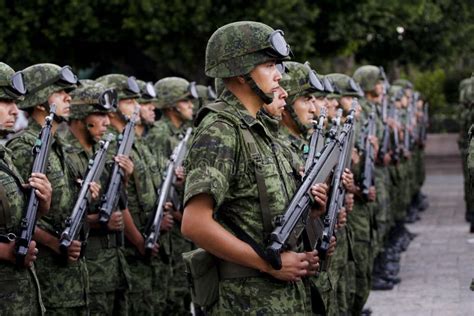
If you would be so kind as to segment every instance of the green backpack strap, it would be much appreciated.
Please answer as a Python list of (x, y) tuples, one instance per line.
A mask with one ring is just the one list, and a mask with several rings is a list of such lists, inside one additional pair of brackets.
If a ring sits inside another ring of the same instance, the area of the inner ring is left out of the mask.
[(267, 188), (264, 177), (263, 176), (259, 169), (262, 162), (261, 156), (257, 148), (256, 142), (254, 137), (248, 128), (243, 124), (241, 124), (241, 129), (243, 138), (246, 144), (249, 151), (250, 157), (254, 163), (254, 169), (258, 192), (263, 221), (264, 233), (265, 237), (268, 237), (271, 233), (273, 229), (270, 210), (269, 200)]

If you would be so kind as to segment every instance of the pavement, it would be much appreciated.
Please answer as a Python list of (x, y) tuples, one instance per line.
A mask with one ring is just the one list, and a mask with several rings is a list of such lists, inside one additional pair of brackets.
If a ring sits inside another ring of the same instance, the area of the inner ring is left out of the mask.
[(414, 224), (407, 225), (410, 231), (419, 234), (410, 245), (407, 251), (402, 254), (400, 275), (402, 282), (390, 291), (371, 291), (366, 307), (371, 307), (373, 316), (415, 316), (463, 316), (474, 315), (474, 292), (469, 289), (471, 281), (474, 277), (474, 234), (469, 234), (469, 224), (464, 220), (465, 212), (463, 178), (456, 134), (429, 134), (426, 149), (426, 168), (427, 176), (422, 191), (429, 196), (430, 207), (421, 214), (422, 219)]

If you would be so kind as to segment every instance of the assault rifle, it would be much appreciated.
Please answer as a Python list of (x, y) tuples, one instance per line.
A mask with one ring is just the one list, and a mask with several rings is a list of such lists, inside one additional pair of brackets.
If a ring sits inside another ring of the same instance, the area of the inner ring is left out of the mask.
[[(276, 217), (274, 229), (270, 236), (270, 241), (265, 252), (266, 259), (274, 269), (281, 269), (281, 252), (296, 246), (308, 222), (313, 220), (310, 216), (313, 197), (310, 191), (314, 184), (326, 182), (333, 172), (333, 170), (344, 157), (340, 158), (345, 144), (349, 142), (353, 126), (353, 118), (349, 116), (338, 136), (337, 125), (333, 126), (327, 138), (327, 142), (321, 151), (317, 160), (306, 172), (303, 182), (291, 200), (286, 210), (283, 215)], [(316, 246), (317, 245), (313, 245), (313, 250)]]
[(329, 265), (329, 260), (327, 253), (330, 247), (331, 238), (334, 234), (339, 212), (343, 205), (345, 196), (345, 189), (342, 180), (342, 176), (345, 169), (350, 166), (353, 146), (354, 146), (353, 141), (355, 118), (354, 116), (355, 108), (353, 107), (350, 113), (347, 117), (341, 132), (341, 135), (345, 137), (344, 141), (339, 144), (341, 148), (340, 155), (333, 174), (330, 187), (329, 202), (327, 205), (327, 210), (323, 220), (323, 224), (324, 226), (322, 236), (315, 248), (316, 249), (321, 260), (321, 270), (326, 271)]
[[(30, 188), (28, 195), (28, 204), (24, 211), (23, 217), (21, 221), (19, 236), (16, 241), (16, 262), (18, 266), (23, 266), (35, 228), (37, 219), (37, 213), (39, 206), (39, 201), (34, 188)], [(52, 126), (56, 113), (56, 108), (55, 104), (51, 104), (49, 114), (45, 119), (45, 123), (43, 126), (32, 150), (34, 156), (34, 160), (31, 173), (45, 173), (52, 142)]]
[(113, 137), (113, 134), (108, 134), (105, 139), (99, 142), (100, 147), (96, 152), (93, 158), (89, 162), (87, 171), (86, 171), (84, 179), (81, 185), (81, 189), (73, 209), (71, 216), (66, 219), (66, 227), (62, 233), (60, 239), (60, 248), (63, 253), (66, 253), (73, 240), (77, 239), (84, 222), (92, 195), (91, 194), (89, 186), (92, 182), (97, 182), (102, 175), (107, 157), (107, 152), (111, 141)]
[(374, 183), (374, 172), (375, 154), (374, 149), (370, 141), (370, 137), (375, 135), (376, 131), (375, 118), (375, 110), (372, 106), (372, 110), (369, 116), (366, 128), (366, 134), (364, 146), (364, 150), (365, 156), (363, 173), (362, 186), (362, 193), (367, 200), (368, 197), (369, 189)]
[(148, 257), (151, 255), (151, 251), (158, 240), (160, 235), (160, 228), (163, 217), (165, 203), (171, 199), (173, 206), (180, 211), (182, 202), (176, 189), (174, 186), (176, 180), (175, 169), (182, 164), (187, 150), (187, 144), (192, 132), (192, 128), (188, 128), (183, 138), (175, 148), (169, 160), (167, 168), (161, 185), (157, 193), (158, 196), (157, 205), (154, 212), (150, 215), (148, 227), (146, 231), (145, 248)]
[(306, 159), (304, 171), (309, 170), (312, 165), (314, 165), (317, 154), (322, 150), (324, 143), (324, 122), (326, 118), (327, 114), (327, 109), (322, 107), (318, 120), (314, 122), (314, 127), (313, 125), (314, 130), (311, 137), (309, 147), (309, 151), (308, 155)]
[[(124, 173), (117, 162), (114, 161), (112, 171), (109, 178), (107, 189), (101, 199), (101, 205), (99, 209), (99, 223), (105, 228), (113, 212), (117, 209), (122, 188)], [(120, 155), (129, 156), (135, 137), (135, 126), (139, 113), (139, 106), (134, 111), (121, 134), (117, 138), (119, 145), (116, 155)], [(120, 236), (119, 244), (123, 242), (123, 232), (119, 232)]]

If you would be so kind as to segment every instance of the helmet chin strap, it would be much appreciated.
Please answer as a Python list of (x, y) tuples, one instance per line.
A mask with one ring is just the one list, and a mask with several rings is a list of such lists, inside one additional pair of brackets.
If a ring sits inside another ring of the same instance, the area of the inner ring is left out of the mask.
[(288, 111), (297, 128), (299, 133), (306, 137), (307, 134), (310, 128), (310, 127), (307, 126), (301, 123), (292, 105), (290, 105), (285, 108), (288, 110)]
[[(59, 124), (63, 122), (68, 122), (68, 118), (61, 116), (57, 114), (55, 114), (53, 119), (55, 122)], [(47, 113), (49, 114), (50, 110), (50, 107), (48, 102), (46, 102), (41, 105), (44, 107), (45, 107)]]
[(253, 91), (257, 94), (265, 104), (271, 104), (273, 101), (273, 94), (267, 94), (262, 91), (250, 75), (251, 74), (245, 74), (243, 77), (252, 90)]
[(87, 139), (90, 144), (96, 144), (97, 142), (92, 135), (90, 131), (90, 129), (95, 127), (95, 125), (94, 124), (86, 123), (85, 126), (86, 126), (87, 134)]

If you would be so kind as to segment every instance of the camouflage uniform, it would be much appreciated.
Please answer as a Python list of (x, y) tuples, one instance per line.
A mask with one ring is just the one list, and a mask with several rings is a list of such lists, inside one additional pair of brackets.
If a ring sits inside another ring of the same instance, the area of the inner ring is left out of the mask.
[[(123, 248), (116, 246), (116, 232), (105, 232), (101, 229), (90, 228), (88, 232), (87, 246), (85, 252), (85, 256), (89, 273), (90, 293), (90, 315), (110, 315), (127, 314), (127, 298), (125, 292), (128, 287), (127, 280), (129, 273), (123, 252)], [(87, 83), (83, 81), (80, 88), (76, 89), (72, 94), (71, 111), (70, 120), (84, 120), (89, 114), (98, 113), (108, 113), (113, 109), (101, 109), (98, 105), (98, 100), (100, 96), (106, 89), (102, 84), (91, 82)], [(77, 185), (77, 180), (83, 179), (90, 160), (93, 156), (93, 152), (86, 151), (72, 132), (68, 132), (64, 139), (67, 144), (65, 149), (67, 165), (71, 180)], [(100, 181), (102, 192), (106, 189), (109, 170), (105, 168)], [(88, 210), (89, 214), (97, 213), (98, 201), (92, 203)], [(116, 152), (116, 146), (109, 146), (108, 155)]]
[[(165, 275), (168, 279), (168, 288), (166, 308), (164, 313), (177, 314), (184, 314), (189, 313), (189, 308), (191, 299), (185, 274), (183, 273), (184, 269), (184, 265), (181, 254), (194, 248), (193, 244), (182, 237), (180, 230), (180, 224), (179, 222), (166, 234), (164, 234), (160, 241), (166, 251), (169, 258), (169, 273)], [(161, 120), (155, 124), (155, 127), (147, 137), (147, 142), (157, 158), (159, 166), (161, 170), (166, 170), (167, 164), (173, 151), (183, 137), (187, 128), (191, 124), (185, 120), (180, 127), (176, 127), (165, 112)], [(170, 109), (175, 108), (177, 102), (183, 100), (196, 100), (197, 94), (194, 83), (189, 83), (186, 79), (175, 77), (167, 77), (158, 81), (155, 86), (158, 95), (157, 100), (157, 106), (162, 109)], [(182, 189), (177, 188), (180, 195), (182, 198)], [(156, 282), (162, 283), (161, 279)]]
[[(127, 186), (128, 209), (138, 230), (144, 233), (150, 215), (154, 210), (155, 203), (157, 198), (157, 189), (154, 184), (154, 178), (159, 176), (159, 169), (151, 155), (149, 149), (142, 139), (136, 138), (132, 146), (130, 157), (134, 164), (134, 169)], [(131, 315), (153, 314), (155, 302), (152, 284), (154, 269), (153, 265), (140, 255), (134, 245), (125, 239), (125, 256), (130, 272), (130, 289), (128, 293), (129, 313)], [(139, 98), (139, 91), (128, 91), (126, 85), (127, 81), (127, 77), (123, 75), (112, 74), (95, 79), (109, 88), (113, 88), (117, 91), (119, 100), (126, 99), (135, 99)], [(120, 132), (112, 128), (108, 131), (117, 137)]]
[[(256, 181), (255, 167), (265, 184), (271, 218), (282, 213), (296, 188), (291, 166), (282, 153), (272, 150), (272, 135), (261, 122), (251, 116), (239, 100), (225, 88), (218, 103), (212, 104), (200, 111), (196, 121), (197, 127), (185, 164), (187, 172), (184, 200), (185, 204), (193, 197), (202, 193), (209, 195), (214, 201), (214, 212), (217, 221), (226, 227), (226, 223), (233, 223), (251, 237), (259, 247), (264, 247), (266, 231), (263, 226), (262, 213)], [(243, 269), (247, 273), (232, 273), (221, 276), (219, 283), (219, 298), (213, 310), (214, 314), (303, 314), (307, 310), (304, 286), (302, 282), (282, 282), (253, 270), (220, 260), (218, 265), (230, 265)], [(270, 104), (273, 99), (261, 90), (248, 74), (257, 65), (276, 58), (267, 53), (268, 49), (277, 50), (269, 41), (269, 36), (274, 30), (263, 24), (255, 22), (235, 22), (220, 28), (211, 37), (206, 48), (206, 75), (216, 78), (243, 76), (253, 91), (265, 103)], [(247, 129), (252, 137), (255, 158), (250, 158), (248, 140), (244, 140), (243, 128)], [(280, 48), (278, 60), (290, 53)]]
[[(64, 256), (58, 254), (46, 246), (38, 244), (39, 252), (36, 266), (44, 303), (48, 312), (60, 315), (69, 314), (85, 315), (87, 308), (88, 278), (86, 264), (84, 257), (73, 263), (67, 263)], [(69, 217), (76, 192), (72, 186), (65, 165), (64, 145), (61, 139), (55, 134), (51, 147), (46, 174), (53, 187), (51, 207), (48, 214), (42, 217), (38, 222), (37, 226), (57, 237), (65, 228), (65, 220)], [(34, 120), (30, 118), (28, 128), (21, 132), (6, 145), (12, 152), (12, 160), (23, 178), (29, 177), (33, 160), (31, 152), (42, 127)], [(23, 72), (25, 76), (27, 89), (31, 91), (53, 76), (59, 73), (61, 67), (50, 64), (40, 64), (28, 67)], [(73, 85), (66, 86), (53, 83), (35, 92), (27, 95), (24, 101), (19, 104), (21, 109), (31, 108), (38, 104), (43, 104), (52, 92), (73, 88)]]
[[(35, 272), (34, 268), (20, 268), (9, 262), (0, 261), (0, 309), (2, 314), (9, 315), (19, 314), (24, 315), (42, 315), (44, 312), (44, 307), (41, 300), (39, 284)], [(0, 144), (0, 243), (7, 243), (14, 242), (15, 236), (9, 236), (9, 234), (18, 235), (21, 221), (23, 215), (23, 211), (26, 206), (27, 197), (21, 185), (25, 183), (11, 160), (11, 151)], [(6, 90), (13, 88), (0, 83), (0, 100), (16, 101), (22, 97), (20, 91), (14, 90), (17, 96), (8, 94)], [(0, 63), (0, 80), (9, 81), (14, 74), (14, 70), (4, 63)]]

